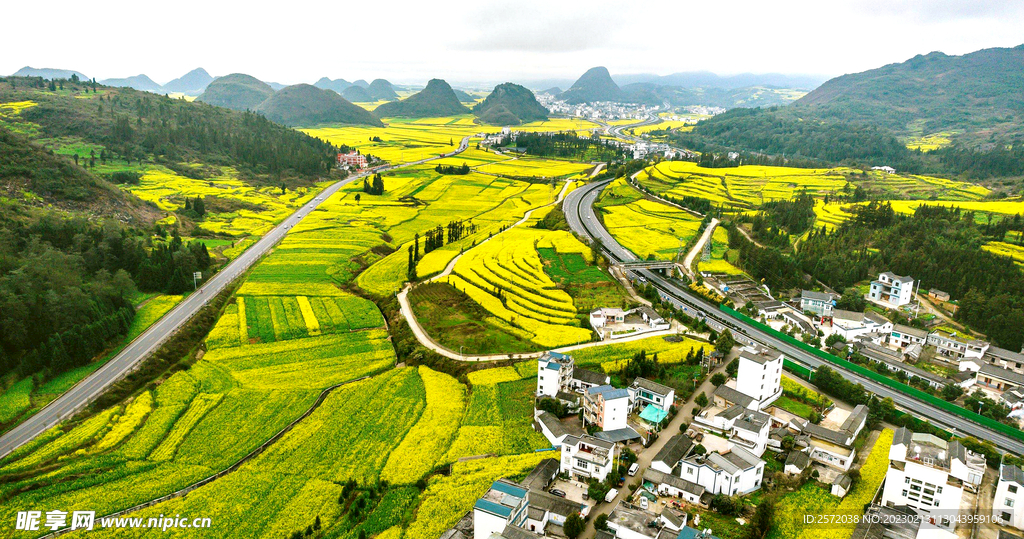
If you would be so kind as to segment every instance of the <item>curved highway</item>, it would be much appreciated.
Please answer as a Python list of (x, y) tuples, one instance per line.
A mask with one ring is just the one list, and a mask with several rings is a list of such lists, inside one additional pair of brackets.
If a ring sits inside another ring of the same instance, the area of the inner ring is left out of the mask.
[(0, 437), (0, 458), (81, 410), (106, 390), (109, 386), (128, 374), (229, 284), (256, 262), (284, 237), (290, 229), (329, 197), (346, 185), (374, 173), (421, 164), (460, 153), (468, 147), (469, 136), (462, 139), (458, 149), (438, 156), (402, 164), (373, 169), (332, 184), (275, 227), (257, 242), (219, 271), (194, 293), (187, 297), (129, 344), (116, 356), (38, 412)]
[[(804, 350), (791, 345), (761, 331), (757, 328), (725, 314), (675, 281), (649, 270), (635, 271), (644, 277), (658, 289), (661, 296), (691, 316), (704, 319), (711, 327), (719, 331), (729, 327), (738, 342), (751, 343), (755, 342), (772, 347), (784, 353), (788, 358), (813, 368), (824, 365), (843, 373), (845, 378), (861, 384), (871, 393), (892, 399), (896, 405), (936, 424), (979, 439), (991, 441), (1001, 449), (1024, 454), (1024, 442), (995, 431), (966, 419), (936, 408), (881, 384), (825, 362)], [(563, 203), (563, 209), (568, 223), (574, 231), (583, 236), (601, 242), (603, 250), (612, 261), (618, 262), (639, 260), (634, 254), (619, 244), (607, 231), (597, 218), (593, 206), (601, 191), (611, 180), (605, 180), (576, 189), (568, 195)]]

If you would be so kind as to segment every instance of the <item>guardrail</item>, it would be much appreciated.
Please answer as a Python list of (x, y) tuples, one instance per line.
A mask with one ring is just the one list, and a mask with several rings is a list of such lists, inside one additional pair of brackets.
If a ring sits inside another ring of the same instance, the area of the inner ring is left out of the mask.
[(764, 332), (778, 339), (812, 354), (826, 362), (837, 366), (845, 370), (850, 371), (901, 392), (927, 404), (1006, 435), (1020, 441), (1024, 441), (1024, 431), (1015, 428), (961, 407), (911, 386), (892, 379), (864, 367), (830, 354), (771, 328), (733, 309), (723, 305), (719, 307), (721, 311), (730, 316), (755, 327)]

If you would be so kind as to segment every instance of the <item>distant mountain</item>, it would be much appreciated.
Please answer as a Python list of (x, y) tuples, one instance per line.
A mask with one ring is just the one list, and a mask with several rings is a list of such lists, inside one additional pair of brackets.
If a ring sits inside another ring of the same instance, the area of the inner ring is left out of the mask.
[(200, 95), (214, 79), (204, 68), (197, 68), (167, 83), (163, 87), (163, 92), (179, 92), (188, 95)]
[(369, 83), (362, 79), (360, 79), (355, 81), (351, 84), (358, 86), (363, 87), (361, 88), (368, 89), (369, 87)]
[(269, 81), (265, 83), (270, 86), (272, 90), (277, 91), (278, 91), (288, 86), (282, 83), (272, 82)]
[(70, 79), (73, 74), (78, 76), (80, 80), (88, 80), (90, 79), (80, 72), (74, 70), (47, 68), (33, 68), (27, 65), (16, 72), (11, 76), (36, 77), (41, 77), (48, 80), (57, 79)]
[(991, 139), (1024, 135), (1024, 45), (1013, 48), (990, 48), (959, 56), (950, 56), (940, 52), (919, 55), (906, 61), (859, 73), (844, 75), (830, 80), (794, 103), (795, 112), (823, 119), (835, 119), (884, 126), (899, 135), (926, 134), (948, 131), (960, 131), (964, 138)]
[(105, 79), (98, 82), (104, 85), (114, 87), (129, 87), (137, 90), (158, 93), (163, 93), (163, 88), (157, 83), (144, 74), (134, 76), (125, 78), (119, 78)]
[(493, 91), (481, 102), (474, 107), (473, 111), (482, 122), (495, 125), (517, 125), (534, 121), (547, 120), (549, 111), (540, 104), (530, 90), (520, 85), (512, 83), (504, 83), (495, 87)]
[(433, 117), (448, 116), (468, 113), (469, 109), (462, 105), (448, 83), (440, 79), (431, 79), (423, 90), (401, 101), (394, 101), (380, 105), (374, 111), (374, 115), (379, 118), (388, 117)]
[(676, 86), (684, 88), (696, 88), (735, 89), (747, 87), (764, 87), (787, 88), (810, 90), (820, 85), (825, 79), (821, 77), (806, 75), (788, 75), (775, 73), (761, 74), (755, 74), (747, 73), (729, 76), (721, 76), (708, 71), (695, 71), (693, 72), (681, 72), (663, 76), (651, 74), (637, 74), (613, 75), (612, 79), (621, 86), (639, 83), (648, 83), (664, 86)]
[(280, 90), (256, 107), (256, 111), (272, 121), (287, 126), (311, 126), (330, 123), (359, 124), (378, 126), (384, 125), (366, 110), (351, 103), (332, 90), (324, 90), (308, 84), (297, 84)]
[(366, 89), (373, 98), (372, 100), (394, 100), (398, 99), (398, 95), (395, 91), (391, 83), (383, 79), (374, 79)]
[(768, 107), (788, 104), (803, 96), (804, 92), (799, 90), (758, 87), (748, 87), (731, 89), (717, 88), (686, 88), (678, 86), (664, 86), (653, 83), (634, 83), (622, 87), (630, 102), (657, 105), (667, 103), (673, 106), (709, 106), (729, 109), (737, 107)]
[(372, 102), (376, 101), (367, 90), (359, 86), (352, 85), (345, 89), (340, 95), (350, 102)]
[(472, 103), (476, 101), (476, 98), (470, 94), (462, 90), (454, 89), (454, 93), (461, 103)]
[(556, 96), (562, 93), (562, 91), (559, 87), (555, 86), (539, 92), (540, 93)]
[(319, 88), (332, 90), (340, 94), (346, 89), (352, 86), (352, 84), (344, 79), (340, 79), (332, 80), (327, 77), (322, 77), (313, 85)]
[(567, 90), (559, 95), (559, 98), (571, 104), (602, 101), (619, 102), (626, 102), (629, 98), (612, 79), (606, 67), (593, 67), (585, 73)]
[(253, 110), (262, 102), (274, 94), (274, 89), (269, 85), (249, 75), (237, 73), (215, 79), (196, 100), (202, 102), (235, 110)]

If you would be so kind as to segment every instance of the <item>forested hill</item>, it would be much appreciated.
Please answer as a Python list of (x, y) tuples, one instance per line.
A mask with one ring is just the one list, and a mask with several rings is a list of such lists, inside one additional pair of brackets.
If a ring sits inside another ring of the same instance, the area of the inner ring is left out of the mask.
[(606, 67), (594, 67), (585, 72), (569, 89), (559, 95), (559, 98), (571, 104), (605, 101), (614, 102), (624, 102), (630, 99), (627, 96), (612, 79)]
[(197, 99), (197, 101), (235, 110), (253, 110), (261, 103), (274, 94), (274, 89), (268, 84), (250, 75), (235, 73), (217, 79), (211, 82)]
[(309, 84), (298, 84), (279, 90), (256, 108), (256, 112), (279, 124), (290, 126), (312, 126), (328, 123), (357, 124), (376, 126), (382, 126), (381, 122), (366, 110), (350, 102), (332, 90), (321, 89)]
[(373, 113), (377, 118), (394, 117), (435, 117), (456, 115), (469, 113), (469, 109), (463, 106), (448, 83), (440, 79), (431, 79), (423, 90), (401, 101), (395, 101), (383, 104), (376, 108)]
[(181, 99), (174, 99), (128, 88), (109, 88), (80, 82), (62, 81), (51, 90), (49, 84), (40, 79), (10, 77), (0, 80), (0, 103), (21, 103), (18, 109), (0, 109), (0, 126), (36, 139), (44, 139), (55, 151), (72, 159), (77, 153), (79, 166), (89, 170), (109, 160), (162, 164), (178, 170), (183, 162), (235, 167), (243, 179), (281, 183), (295, 181), (311, 182), (333, 170), (337, 149), (330, 144), (274, 123), (253, 113), (239, 112)]
[(735, 109), (699, 123), (691, 133), (673, 134), (673, 142), (698, 151), (734, 150), (816, 161), (822, 164), (850, 163), (864, 166), (890, 165), (904, 172), (955, 175), (970, 179), (1024, 175), (1024, 69), (1024, 45), (1011, 49), (988, 49), (962, 56), (948, 56), (940, 53), (918, 56), (906, 62), (830, 80), (790, 106), (761, 109)]
[(1023, 45), (1014, 48), (994, 48), (981, 50), (961, 56), (951, 56), (938, 52), (916, 56), (906, 61), (859, 73), (845, 75), (829, 80), (794, 103), (800, 114), (873, 124), (886, 127), (898, 135), (957, 131), (966, 139), (992, 135), (996, 139), (1004, 135), (1021, 135), (1024, 128), (1024, 50)]
[(525, 87), (512, 83), (504, 83), (495, 87), (485, 100), (475, 106), (472, 110), (482, 122), (495, 125), (516, 125), (533, 121), (547, 120), (549, 111), (538, 102), (532, 92)]

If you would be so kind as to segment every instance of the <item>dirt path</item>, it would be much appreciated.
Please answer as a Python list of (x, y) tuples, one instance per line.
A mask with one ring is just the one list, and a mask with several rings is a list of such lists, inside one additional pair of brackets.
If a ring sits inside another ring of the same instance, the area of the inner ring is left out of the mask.
[(720, 221), (716, 218), (712, 217), (700, 238), (685, 258), (683, 263), (684, 271), (692, 278), (694, 277), (692, 267), (693, 261), (697, 254), (702, 252), (704, 246), (711, 237)]

